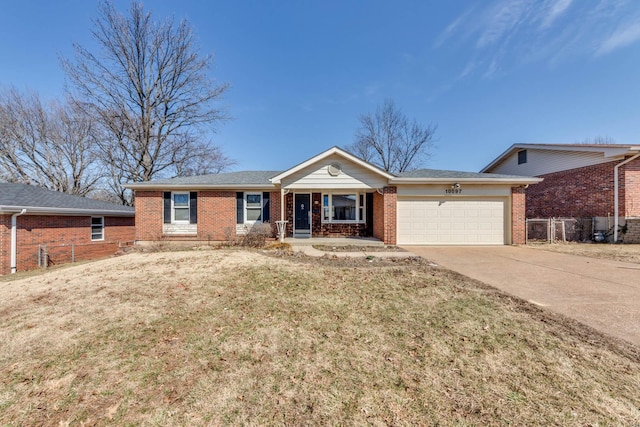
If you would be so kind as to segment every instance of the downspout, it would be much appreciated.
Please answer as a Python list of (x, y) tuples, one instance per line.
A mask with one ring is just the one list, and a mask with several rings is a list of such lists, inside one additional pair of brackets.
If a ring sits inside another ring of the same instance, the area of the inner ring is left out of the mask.
[(614, 166), (614, 243), (617, 243), (618, 239), (619, 217), (619, 171), (619, 167), (624, 165), (640, 157), (640, 153), (638, 153), (618, 164)]
[(17, 267), (17, 217), (23, 215), (28, 211), (26, 209), (22, 209), (19, 213), (12, 214), (11, 219), (11, 254), (10, 263), (11, 269), (10, 273), (12, 274), (16, 273)]

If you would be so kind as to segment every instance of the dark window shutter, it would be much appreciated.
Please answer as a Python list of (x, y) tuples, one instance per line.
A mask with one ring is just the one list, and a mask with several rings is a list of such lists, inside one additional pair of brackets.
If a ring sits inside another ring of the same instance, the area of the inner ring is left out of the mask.
[(167, 224), (171, 223), (171, 192), (164, 192), (163, 195), (163, 199), (164, 223)]
[(236, 206), (237, 220), (237, 224), (243, 224), (244, 222), (244, 193), (242, 192), (237, 192), (236, 195)]
[(197, 224), (197, 192), (190, 192), (190, 224)]
[(269, 222), (270, 220), (270, 193), (268, 192), (263, 192), (263, 196), (262, 200), (263, 204), (263, 209), (262, 218), (263, 222)]

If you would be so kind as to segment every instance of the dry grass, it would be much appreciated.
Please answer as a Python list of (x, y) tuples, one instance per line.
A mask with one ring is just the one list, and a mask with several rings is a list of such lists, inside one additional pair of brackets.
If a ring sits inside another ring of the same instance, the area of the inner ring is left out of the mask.
[(238, 250), (138, 253), (4, 283), (0, 290), (0, 340), (0, 425), (363, 425), (637, 425), (640, 419), (640, 361), (637, 348), (618, 343), (449, 272), (413, 261), (384, 264), (339, 260), (327, 265), (292, 256), (276, 258)]
[(640, 244), (617, 244), (595, 243), (575, 243), (555, 243), (554, 244), (542, 243), (529, 244), (526, 246), (553, 252), (557, 252), (594, 258), (599, 258), (634, 263), (640, 263)]

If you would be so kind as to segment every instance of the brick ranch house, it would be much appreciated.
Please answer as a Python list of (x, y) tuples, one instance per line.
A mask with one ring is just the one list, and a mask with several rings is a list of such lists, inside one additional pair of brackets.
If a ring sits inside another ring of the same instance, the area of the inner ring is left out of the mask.
[(133, 208), (66, 194), (24, 184), (0, 183), (0, 275), (23, 271), (43, 266), (66, 263), (75, 260), (87, 260), (115, 254), (121, 242), (133, 241), (135, 237), (135, 213)]
[(291, 238), (348, 236), (377, 238), (387, 244), (522, 244), (525, 239), (525, 187), (541, 180), (529, 177), (424, 169), (397, 175), (389, 173), (337, 147), (333, 147), (285, 171), (250, 171), (177, 178), (124, 185), (135, 191), (136, 239), (140, 242), (163, 240), (222, 241), (244, 233), (256, 223), (270, 222), (275, 237), (276, 232), (275, 221), (287, 220), (286, 236)]
[(595, 218), (596, 230), (611, 230), (613, 241), (621, 240), (618, 231), (620, 225), (627, 225), (628, 232), (623, 236), (626, 243), (640, 243), (640, 145), (606, 144), (514, 144), (480, 171), (487, 173), (499, 173), (542, 177), (544, 181), (532, 187), (526, 193), (526, 218)]

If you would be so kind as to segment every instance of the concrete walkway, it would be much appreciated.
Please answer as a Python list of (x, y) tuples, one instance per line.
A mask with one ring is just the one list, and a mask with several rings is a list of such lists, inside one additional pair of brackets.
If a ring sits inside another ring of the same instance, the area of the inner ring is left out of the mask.
[(291, 238), (287, 238), (284, 242), (291, 245), (293, 252), (301, 252), (309, 256), (320, 257), (326, 255), (341, 257), (356, 258), (360, 257), (365, 258), (369, 257), (384, 258), (395, 258), (414, 257), (415, 254), (408, 252), (392, 251), (388, 252), (377, 250), (372, 251), (360, 250), (351, 252), (333, 251), (324, 251), (313, 248), (313, 245), (319, 245), (331, 247), (357, 246), (362, 247), (385, 247), (384, 243), (378, 239), (356, 238), (309, 238), (303, 239), (299, 238), (295, 239)]
[(551, 310), (570, 317), (612, 336), (640, 345), (640, 264), (627, 263), (555, 253), (524, 247), (499, 246), (471, 247), (408, 247), (406, 249), (435, 263)]

